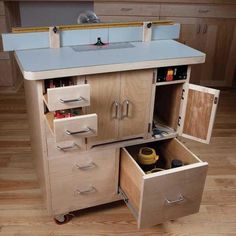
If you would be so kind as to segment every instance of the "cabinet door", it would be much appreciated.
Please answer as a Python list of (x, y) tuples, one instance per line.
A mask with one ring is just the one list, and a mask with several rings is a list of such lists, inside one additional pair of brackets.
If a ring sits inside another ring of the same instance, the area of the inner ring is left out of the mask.
[(152, 94), (153, 78), (153, 69), (149, 70), (143, 70), (123, 72), (121, 74), (121, 93), (120, 97), (121, 109), (121, 114), (119, 128), (119, 135), (120, 139), (132, 138), (139, 137), (143, 137), (147, 136), (150, 117), (150, 110)]
[(98, 74), (94, 75), (86, 76), (87, 83), (90, 84), (90, 105), (88, 108), (88, 113), (96, 113), (98, 117), (98, 125), (97, 136), (95, 137), (88, 138), (88, 145), (92, 145), (98, 143), (106, 141), (113, 141), (117, 140), (118, 136), (118, 128), (119, 108), (120, 86), (120, 73), (109, 73), (105, 74)]
[(182, 136), (193, 140), (205, 143), (209, 143), (210, 141), (213, 126), (215, 118), (216, 111), (219, 97), (219, 90), (209, 88), (191, 84), (189, 84), (186, 93), (187, 93), (184, 97), (185, 105), (183, 111), (184, 114), (181, 115), (181, 119), (183, 120), (182, 127)]
[(202, 19), (204, 42), (205, 42), (203, 50), (206, 54), (206, 61), (201, 72), (201, 84), (209, 86), (231, 86), (232, 84), (236, 62), (236, 20), (232, 19)]

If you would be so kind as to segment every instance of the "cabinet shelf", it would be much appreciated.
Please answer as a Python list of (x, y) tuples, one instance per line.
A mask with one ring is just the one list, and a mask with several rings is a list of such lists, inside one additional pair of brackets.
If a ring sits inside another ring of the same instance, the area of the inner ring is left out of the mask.
[(182, 79), (184, 80), (175, 80), (171, 81), (157, 82), (156, 85), (157, 86), (167, 85), (172, 84), (179, 84), (187, 82), (186, 81), (186, 79)]

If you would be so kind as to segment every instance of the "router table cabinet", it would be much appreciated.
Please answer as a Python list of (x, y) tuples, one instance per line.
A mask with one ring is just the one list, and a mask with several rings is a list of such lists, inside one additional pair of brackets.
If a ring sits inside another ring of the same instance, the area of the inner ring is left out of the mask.
[[(205, 54), (172, 40), (179, 37), (179, 24), (155, 22), (151, 24), (147, 22), (121, 24), (100, 24), (89, 26), (71, 26), (67, 29), (62, 27), (62, 31), (41, 32), (43, 28), (36, 32), (25, 31), (3, 36), (5, 50), (14, 50), (16, 58), (23, 75), (27, 108), (30, 126), (32, 150), (40, 183), (48, 212), (59, 225), (71, 220), (71, 212), (123, 199), (136, 219), (139, 228), (150, 226), (198, 212), (200, 206), (208, 165), (197, 157), (178, 140), (182, 137), (205, 143), (210, 141), (219, 95), (219, 90), (189, 84), (191, 65), (205, 62)], [(160, 157), (162, 171), (148, 174), (138, 162), (138, 154), (141, 147), (153, 148)], [(99, 47), (91, 45), (89, 35), (98, 36), (101, 40), (109, 43)], [(49, 37), (51, 43), (60, 37), (61, 47), (55, 48), (47, 42), (45, 35)], [(182, 160), (183, 166), (176, 168), (171, 168), (172, 159)]]
[[(26, 97), (34, 93), (33, 99), (27, 99), (28, 112), (34, 110), (34, 114), (30, 114), (32, 131), (42, 143), (34, 143), (40, 150), (39, 157), (45, 166), (40, 171), (44, 180), (49, 212), (59, 221), (66, 222), (69, 212), (118, 200), (123, 198), (138, 221), (138, 228), (145, 227), (194, 213), (199, 210), (207, 169), (207, 163), (203, 162), (192, 153), (179, 141), (174, 138), (181, 135), (202, 142), (209, 142), (212, 127), (217, 104), (218, 91), (211, 89), (188, 84), (191, 69), (189, 65), (187, 80), (178, 82), (156, 82), (158, 69), (151, 69), (90, 75), (76, 77), (76, 84), (71, 86), (45, 90), (45, 80), (35, 81), (25, 80)], [(158, 147), (158, 151), (166, 160), (168, 169), (163, 171), (151, 174), (146, 174), (137, 163), (138, 149), (143, 146)], [(53, 117), (53, 104), (57, 104), (62, 98), (72, 102), (62, 103), (62, 109), (79, 107), (82, 115), (57, 119)], [(152, 132), (153, 121), (169, 128), (169, 134), (163, 137), (153, 137)], [(185, 165), (175, 169), (170, 169), (170, 163), (173, 158), (181, 159)], [(47, 93), (54, 90), (55, 103), (51, 103), (51, 110), (48, 106), (48, 100), (44, 98)], [(52, 116), (53, 121), (49, 122), (48, 113)], [(85, 100), (80, 100), (83, 94), (87, 96)], [(88, 106), (84, 106), (84, 102), (88, 102)], [(32, 120), (34, 116), (37, 121)], [(59, 91), (63, 89), (63, 94)]]

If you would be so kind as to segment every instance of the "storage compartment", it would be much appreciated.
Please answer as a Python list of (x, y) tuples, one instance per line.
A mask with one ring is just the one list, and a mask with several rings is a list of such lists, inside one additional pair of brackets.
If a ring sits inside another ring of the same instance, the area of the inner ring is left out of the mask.
[[(122, 149), (121, 154), (120, 177), (120, 190), (128, 205), (137, 219), (139, 228), (158, 224), (162, 222), (198, 212), (202, 196), (208, 164), (200, 160), (181, 143), (176, 139), (171, 139), (162, 141), (128, 147)], [(161, 168), (167, 169), (158, 172), (147, 174), (146, 175), (138, 163), (138, 154), (141, 147), (150, 147), (155, 149), (160, 156), (161, 164)], [(181, 160), (184, 165), (176, 168), (170, 168), (173, 159)]]
[(76, 79), (72, 78), (74, 77), (70, 77), (68, 78), (58, 78), (44, 81), (44, 89), (45, 93), (43, 96), (44, 101), (49, 111), (53, 111), (72, 108), (89, 106), (90, 104), (90, 85), (88, 84), (81, 84), (77, 85)]
[(45, 116), (48, 126), (52, 133), (55, 138), (56, 143), (57, 142), (68, 141), (75, 141), (77, 144), (77, 139), (89, 137), (98, 135), (97, 134), (97, 115), (95, 114), (90, 114), (86, 115), (84, 114), (82, 109), (80, 109), (80, 115), (72, 116), (73, 117), (60, 118), (56, 118), (55, 116), (55, 112), (46, 112)]
[(153, 125), (153, 135), (155, 136), (159, 136), (163, 134), (166, 135), (176, 132), (178, 124), (180, 109), (181, 100), (183, 88), (183, 84), (170, 84), (168, 85), (157, 86), (156, 88), (153, 119), (154, 124)]

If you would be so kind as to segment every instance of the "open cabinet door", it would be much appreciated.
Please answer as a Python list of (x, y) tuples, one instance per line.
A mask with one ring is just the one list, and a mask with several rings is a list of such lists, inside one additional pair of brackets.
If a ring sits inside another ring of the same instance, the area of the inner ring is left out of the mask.
[(185, 103), (184, 107), (182, 111), (183, 113), (181, 117), (183, 119), (182, 128), (182, 137), (209, 144), (211, 136), (216, 113), (219, 96), (220, 91), (215, 89), (205, 87), (192, 84), (189, 84), (186, 92), (186, 96), (184, 96)]

